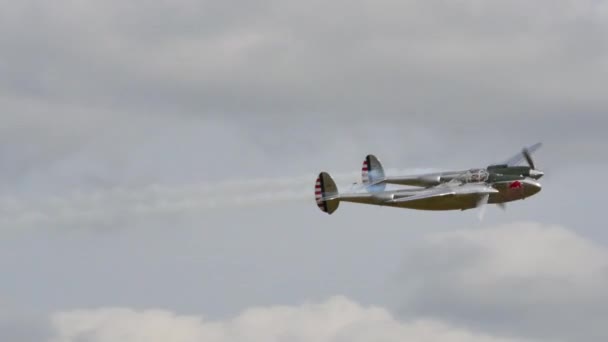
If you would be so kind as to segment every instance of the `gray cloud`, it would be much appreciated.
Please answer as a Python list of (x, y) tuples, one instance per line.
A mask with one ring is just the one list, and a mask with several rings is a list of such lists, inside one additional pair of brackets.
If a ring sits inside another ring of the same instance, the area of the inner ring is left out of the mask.
[[(580, 151), (590, 151), (583, 161), (593, 161), (608, 145), (602, 130), (608, 109), (604, 92), (608, 48), (603, 39), (607, 32), (606, 5), (596, 1), (567, 1), (485, 3), (471, 0), (450, 4), (440, 1), (306, 3), (275, 1), (234, 2), (122, 3), (110, 2), (82, 5), (66, 2), (27, 1), (3, 5), (0, 41), (5, 53), (0, 61), (3, 122), (0, 132), (3, 175), (15, 179), (76, 159), (74, 172), (89, 173), (80, 181), (110, 184), (141, 178), (148, 184), (170, 173), (196, 180), (184, 171), (198, 169), (198, 178), (218, 178), (204, 173), (189, 161), (206, 155), (216, 157), (217, 163), (251, 170), (269, 164), (292, 176), (314, 168), (298, 160), (315, 158), (315, 169), (338, 157), (345, 161), (370, 150), (408, 158), (406, 166), (424, 167), (431, 160), (455, 161), (445, 146), (490, 156), (500, 148), (504, 152), (541, 139), (558, 151), (582, 158)], [(140, 167), (162, 157), (163, 163), (181, 163), (184, 167), (152, 173)], [(158, 155), (141, 156), (141, 148), (158, 149)]]
[(608, 284), (608, 249), (563, 228), (532, 223), (506, 225), (491, 229), (453, 231), (430, 236), (425, 243), (407, 253), (400, 290), (405, 302), (405, 311), (417, 315), (429, 315), (477, 326), (493, 327), (498, 331), (515, 331), (526, 336), (573, 341), (577, 340), (602, 341), (608, 336), (604, 325), (608, 315), (608, 297), (604, 289)]
[[(32, 312), (37, 317), (74, 308), (120, 306), (137, 319), (149, 307), (165, 308), (167, 320), (180, 319), (169, 312), (199, 313), (202, 306), (215, 320), (234, 316), (245, 308), (301, 303), (340, 294), (361, 305), (399, 306), (386, 293), (386, 280), (395, 271), (402, 252), (414, 250), (407, 271), (404, 314), (415, 321), (427, 313), (437, 322), (477, 334), (601, 340), (602, 294), (604, 249), (597, 245), (607, 241), (602, 210), (608, 141), (606, 134), (607, 5), (603, 2), (584, 0), (484, 2), (475, 0), (394, 2), (198, 1), (121, 3), (116, 1), (81, 4), (65, 1), (4, 1), (0, 15), (0, 104), (3, 110), (0, 131), (0, 273), (8, 275), (0, 285), (0, 298), (12, 298), (15, 309), (1, 315), (0, 325), (18, 327), (6, 339), (24, 336), (22, 326), (36, 325), (17, 312)], [(536, 157), (538, 165), (547, 171), (542, 192), (531, 200), (510, 204), (508, 212), (489, 211), (484, 226), (524, 219), (576, 228), (578, 234), (544, 226), (511, 227), (520, 237), (492, 229), (485, 235), (469, 231), (424, 240), (426, 234), (478, 224), (473, 213), (431, 213), (345, 205), (331, 218), (319, 213), (312, 199), (311, 181), (320, 169), (336, 173), (359, 170), (363, 155), (375, 152), (389, 168), (462, 168), (483, 165), (508, 157), (524, 144), (546, 142)], [(509, 256), (522, 254), (540, 268), (510, 261)], [(562, 255), (587, 268), (588, 274), (562, 259)], [(416, 279), (424, 279), (430, 290), (417, 288)], [(271, 187), (282, 201), (272, 202)]]
[(173, 179), (220, 179), (222, 174), (193, 161), (209, 156), (230, 179), (244, 174), (236, 167), (263, 177), (260, 166), (265, 165), (291, 176), (314, 171), (321, 166), (343, 169), (343, 165), (331, 161), (350, 162), (371, 151), (403, 162), (398, 167), (449, 167), (463, 158), (462, 166), (484, 160), (474, 155), (501, 157), (520, 146), (542, 140), (556, 152), (556, 162), (566, 155), (595, 163), (608, 144), (602, 129), (606, 124), (604, 86), (607, 82), (606, 5), (596, 1), (567, 1), (485, 3), (469, 0), (451, 4), (440, 1), (299, 3), (291, 1), (139, 3), (127, 4), (110, 2), (82, 5), (66, 2), (27, 1), (3, 5), (0, 39), (4, 53), (0, 60), (3, 124), (0, 128), (0, 168), (8, 186), (15, 183), (18, 187), (45, 186), (52, 182), (38, 174), (58, 176), (62, 183), (113, 185), (134, 182), (146, 184)]
[[(495, 117), (503, 115), (543, 115), (549, 111), (561, 113), (598, 112), (607, 109), (603, 89), (607, 50), (603, 38), (607, 30), (605, 4), (595, 1), (517, 2), (486, 4), (471, 0), (452, 5), (437, 1), (392, 3), (388, 1), (313, 3), (262, 1), (247, 3), (142, 3), (127, 5), (112, 2), (90, 6), (62, 2), (53, 6), (35, 1), (12, 4), (4, 14), (3, 34), (8, 53), (3, 64), (14, 76), (6, 80), (6, 87), (21, 94), (41, 94), (50, 100), (160, 112), (182, 112), (210, 117), (230, 113), (245, 117), (253, 114), (275, 118), (298, 113), (318, 113), (337, 118), (406, 114), (409, 119), (419, 122), (430, 115), (436, 118), (458, 114), (465, 122), (478, 121), (480, 115)], [(36, 20), (37, 25), (24, 31), (21, 26), (23, 20)]]
[(401, 268), (401, 276), (394, 280), (399, 294), (387, 304), (402, 317), (398, 319), (387, 309), (378, 306), (367, 308), (348, 298), (340, 297), (314, 304), (249, 308), (236, 315), (219, 321), (206, 319), (201, 316), (180, 316), (164, 310), (135, 310), (124, 308), (105, 308), (59, 312), (52, 315), (51, 323), (58, 341), (71, 341), (86, 336), (93, 341), (113, 340), (118, 336), (162, 336), (166, 339), (216, 339), (220, 341), (239, 341), (244, 335), (251, 340), (270, 340), (282, 338), (328, 341), (376, 338), (380, 340), (410, 339), (479, 340), (602, 341), (607, 337), (604, 325), (608, 313), (605, 308), (608, 301), (604, 289), (608, 283), (608, 250), (566, 228), (531, 223), (518, 223), (494, 227), (429, 234), (407, 247), (406, 262)]
[(29, 312), (26, 313), (11, 305), (4, 298), (0, 298), (2, 302), (2, 309), (0, 309), (0, 338), (4, 340), (29, 342), (46, 341), (53, 332), (50, 328), (50, 320), (44, 315), (40, 315)]

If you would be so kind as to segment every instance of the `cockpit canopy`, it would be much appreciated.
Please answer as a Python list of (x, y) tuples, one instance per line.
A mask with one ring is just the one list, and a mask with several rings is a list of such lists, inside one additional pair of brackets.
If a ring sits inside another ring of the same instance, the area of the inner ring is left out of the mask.
[(473, 183), (486, 182), (489, 178), (489, 174), (486, 169), (471, 169), (457, 177), (458, 180), (464, 183)]

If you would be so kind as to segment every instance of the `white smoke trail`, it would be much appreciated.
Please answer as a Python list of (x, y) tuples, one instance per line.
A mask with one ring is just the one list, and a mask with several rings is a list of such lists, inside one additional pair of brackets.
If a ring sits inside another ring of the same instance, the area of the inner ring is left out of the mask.
[[(49, 226), (84, 226), (100, 224), (111, 225), (120, 219), (125, 220), (143, 218), (158, 215), (176, 215), (199, 214), (211, 209), (234, 208), (254, 206), (261, 206), (283, 202), (310, 201), (311, 207), (314, 200), (314, 184), (317, 174), (295, 177), (237, 180), (181, 185), (153, 185), (137, 188), (105, 188), (87, 192), (79, 191), (60, 197), (28, 198), (19, 198), (8, 196), (0, 197), (0, 228), (15, 228)], [(343, 191), (349, 191), (350, 185), (361, 177), (357, 171), (332, 176)]]

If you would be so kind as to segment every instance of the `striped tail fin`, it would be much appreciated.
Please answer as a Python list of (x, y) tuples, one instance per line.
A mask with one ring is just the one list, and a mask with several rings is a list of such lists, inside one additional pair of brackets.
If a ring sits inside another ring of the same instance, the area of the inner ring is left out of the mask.
[(385, 179), (385, 175), (383, 167), (379, 160), (375, 156), (370, 154), (366, 156), (363, 162), (362, 169), (362, 184), (368, 186), (370, 191), (384, 191), (386, 184), (381, 182)]
[(318, 177), (316, 181), (315, 188), (315, 197), (317, 205), (322, 211), (331, 214), (338, 208), (339, 204), (339, 198), (337, 186), (329, 174), (325, 172), (321, 172)]

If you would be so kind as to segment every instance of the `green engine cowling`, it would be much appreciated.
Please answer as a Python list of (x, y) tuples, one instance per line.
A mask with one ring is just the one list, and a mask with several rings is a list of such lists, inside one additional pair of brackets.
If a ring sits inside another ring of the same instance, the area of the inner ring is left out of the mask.
[(487, 168), (487, 171), (490, 173), (489, 178), (489, 182), (513, 181), (522, 179), (531, 176), (531, 168), (528, 166), (519, 166), (497, 165), (492, 165)]
[(526, 178), (526, 176), (513, 174), (514, 175), (504, 174), (490, 173), (488, 179), (488, 183), (501, 182), (511, 181), (520, 180)]

